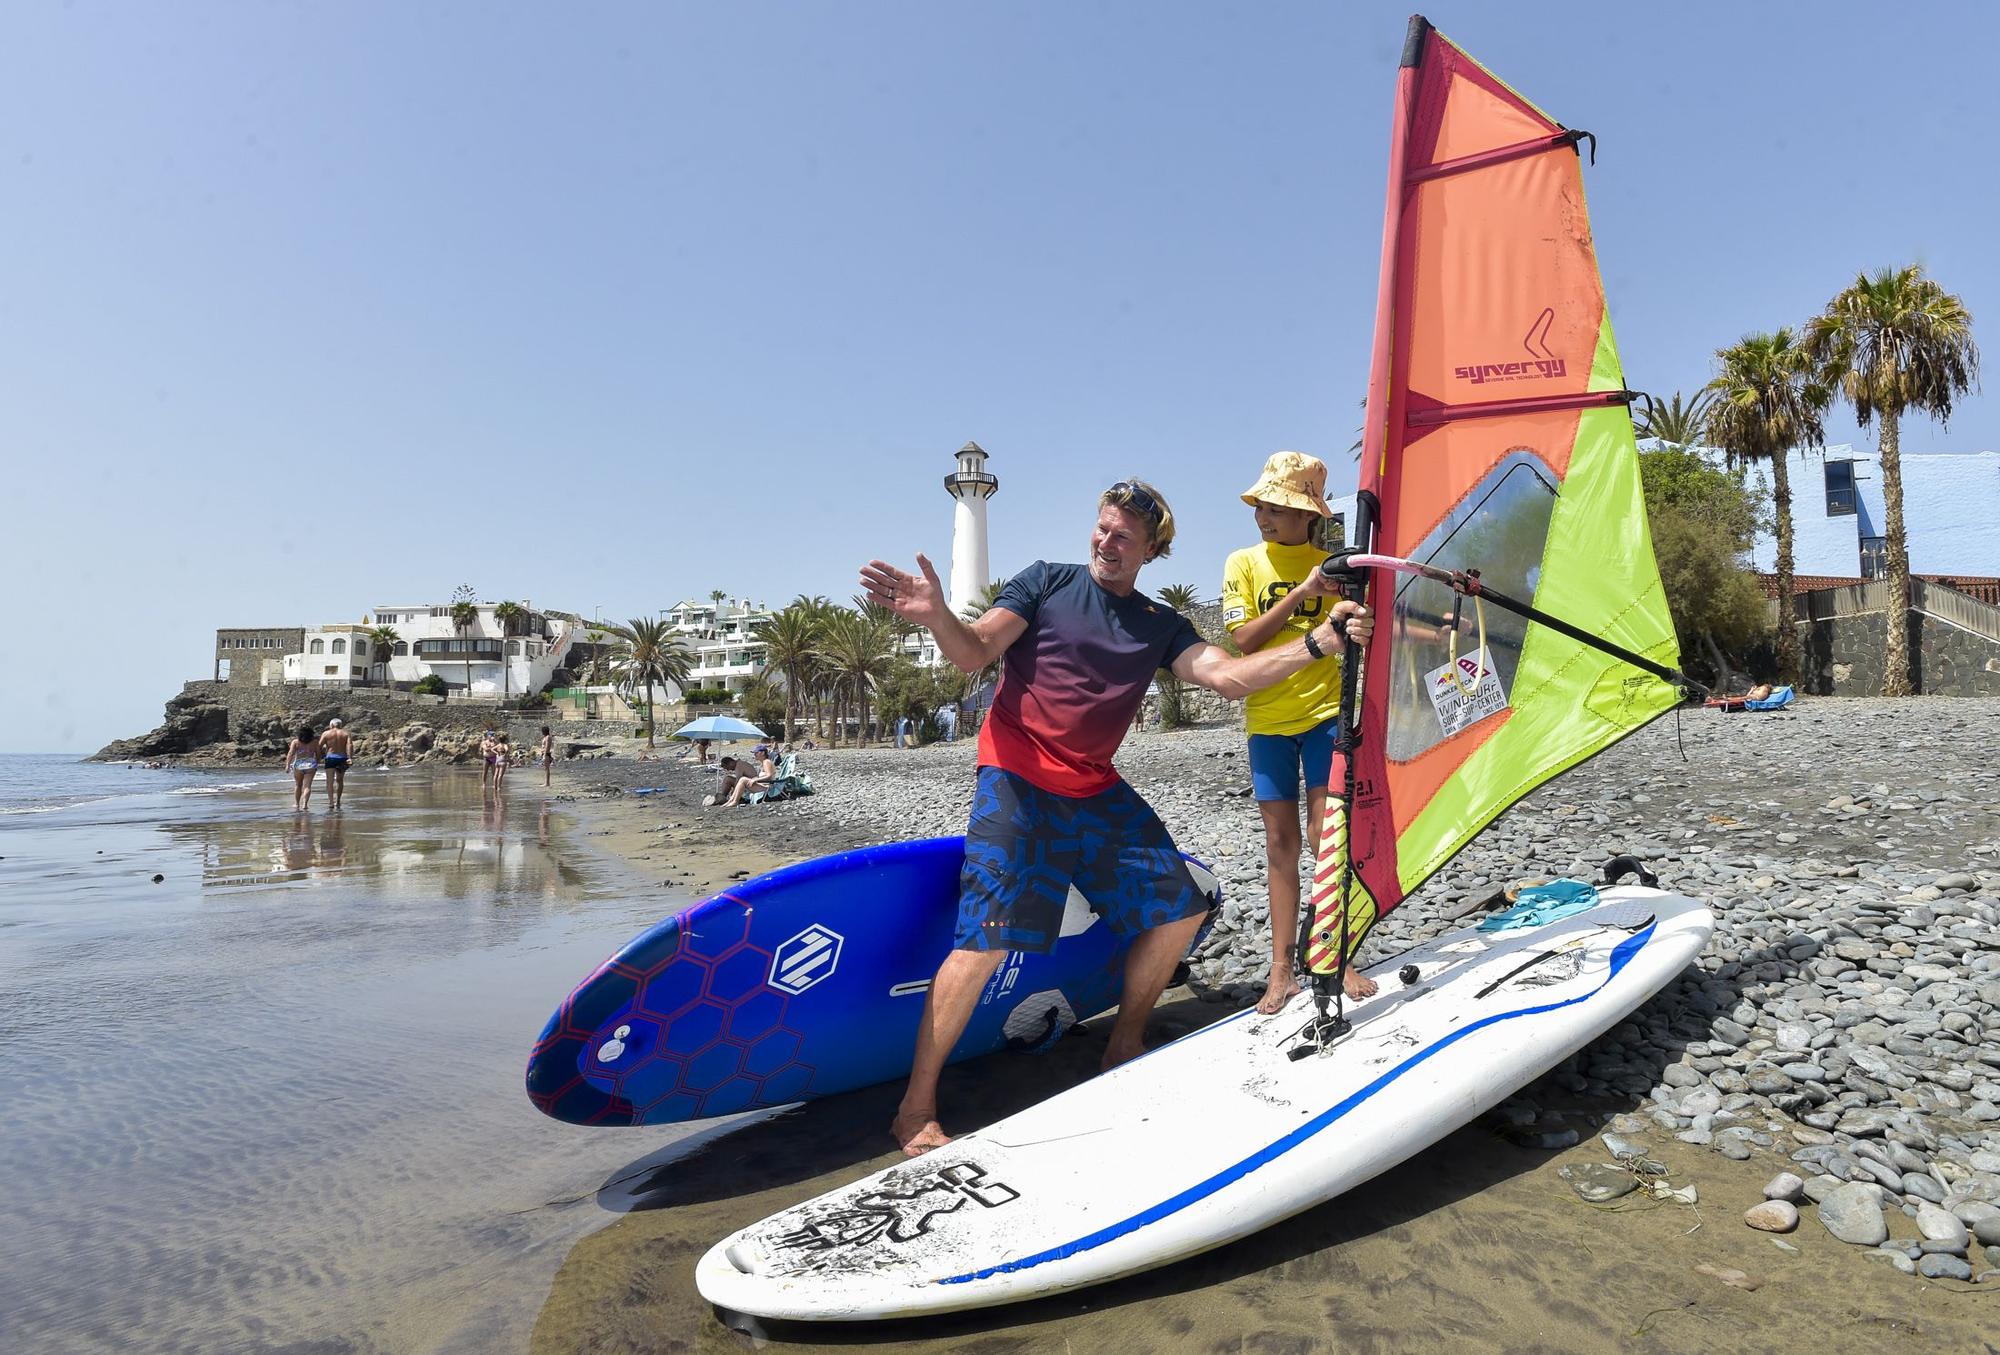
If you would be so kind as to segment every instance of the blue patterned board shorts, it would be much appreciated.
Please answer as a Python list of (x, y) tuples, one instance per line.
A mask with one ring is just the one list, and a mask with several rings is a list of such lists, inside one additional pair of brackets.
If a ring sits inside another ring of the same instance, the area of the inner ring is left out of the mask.
[(1096, 795), (1078, 798), (1054, 794), (1000, 768), (981, 766), (967, 831), (955, 947), (968, 950), (1051, 951), (1057, 941), (1071, 884), (1115, 931), (1127, 937), (1205, 912), (1210, 905), (1155, 811), (1124, 780)]

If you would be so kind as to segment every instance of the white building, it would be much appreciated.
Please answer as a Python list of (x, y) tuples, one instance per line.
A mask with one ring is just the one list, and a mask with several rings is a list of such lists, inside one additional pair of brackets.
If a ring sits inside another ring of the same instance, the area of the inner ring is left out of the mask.
[[(662, 614), (671, 629), (684, 639), (696, 656), (687, 684), (693, 688), (722, 689), (738, 694), (766, 672), (766, 646), (755, 634), (756, 626), (771, 619), (773, 612), (740, 598), (718, 602), (682, 601)], [(668, 699), (678, 699), (682, 693), (675, 688)]]
[(283, 656), (283, 681), (289, 684), (336, 687), (365, 685), (377, 675), (369, 626), (350, 623), (336, 623), (331, 625), (305, 628), (302, 639), (302, 651)]
[(400, 686), (435, 674), (455, 693), (494, 697), (531, 695), (545, 688), (588, 623), (579, 623), (530, 610), (507, 628), (494, 615), (497, 603), (475, 603), (472, 619), (462, 626), (454, 621), (451, 605), (384, 605), (376, 608), (375, 623), (398, 633), (388, 665), (388, 680)]

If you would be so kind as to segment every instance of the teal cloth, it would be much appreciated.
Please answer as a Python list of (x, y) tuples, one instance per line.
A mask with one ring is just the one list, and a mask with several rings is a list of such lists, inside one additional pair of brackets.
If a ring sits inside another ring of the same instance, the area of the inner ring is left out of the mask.
[(1522, 889), (1514, 906), (1490, 915), (1478, 924), (1479, 931), (1494, 932), (1544, 925), (1594, 907), (1599, 901), (1598, 890), (1587, 883), (1566, 878)]

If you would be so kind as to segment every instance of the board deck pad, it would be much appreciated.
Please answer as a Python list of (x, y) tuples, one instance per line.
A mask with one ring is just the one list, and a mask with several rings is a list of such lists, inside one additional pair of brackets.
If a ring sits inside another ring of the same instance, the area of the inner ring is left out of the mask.
[[(647, 930), (600, 965), (566, 998), (544, 1028), (530, 1055), (525, 1081), (530, 1099), (545, 1113), (570, 1123), (604, 1125), (673, 1123), (810, 1099), (907, 1075), (929, 980), (952, 946), (964, 849), (962, 836), (892, 844), (842, 853), (771, 872), (702, 901)], [(1072, 891), (1057, 945), (1048, 956), (1012, 952), (988, 982), (972, 1019), (952, 1054), (953, 1062), (1006, 1048), (1038, 1050), (1118, 1001), (1125, 942)], [(1214, 875), (1190, 857), (1195, 882), (1219, 901)]]
[[(1012, 1302), (1144, 1271), (1247, 1235), (1358, 1185), (1448, 1134), (1621, 1021), (1685, 967), (1713, 930), (1709, 910), (1684, 896), (1638, 886), (1606, 888), (1596, 908), (1532, 927), (1452, 932), (1372, 967), (1379, 993), (1347, 1008), (1354, 1029), (1322, 1056), (1288, 1057), (1312, 1009), (1305, 994), (1271, 1017), (1245, 1010), (928, 1154), (774, 1215), (716, 1244), (696, 1267), (701, 1294), (721, 1308), (777, 1319), (867, 1320)], [(1397, 977), (1414, 964), (1414, 983)]]

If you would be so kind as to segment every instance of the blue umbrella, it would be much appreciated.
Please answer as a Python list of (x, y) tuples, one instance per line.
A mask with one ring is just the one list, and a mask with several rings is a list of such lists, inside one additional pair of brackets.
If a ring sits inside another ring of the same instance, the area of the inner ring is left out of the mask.
[(735, 717), (710, 714), (695, 720), (675, 731), (672, 737), (690, 740), (705, 740), (727, 742), (770, 737), (755, 725)]

